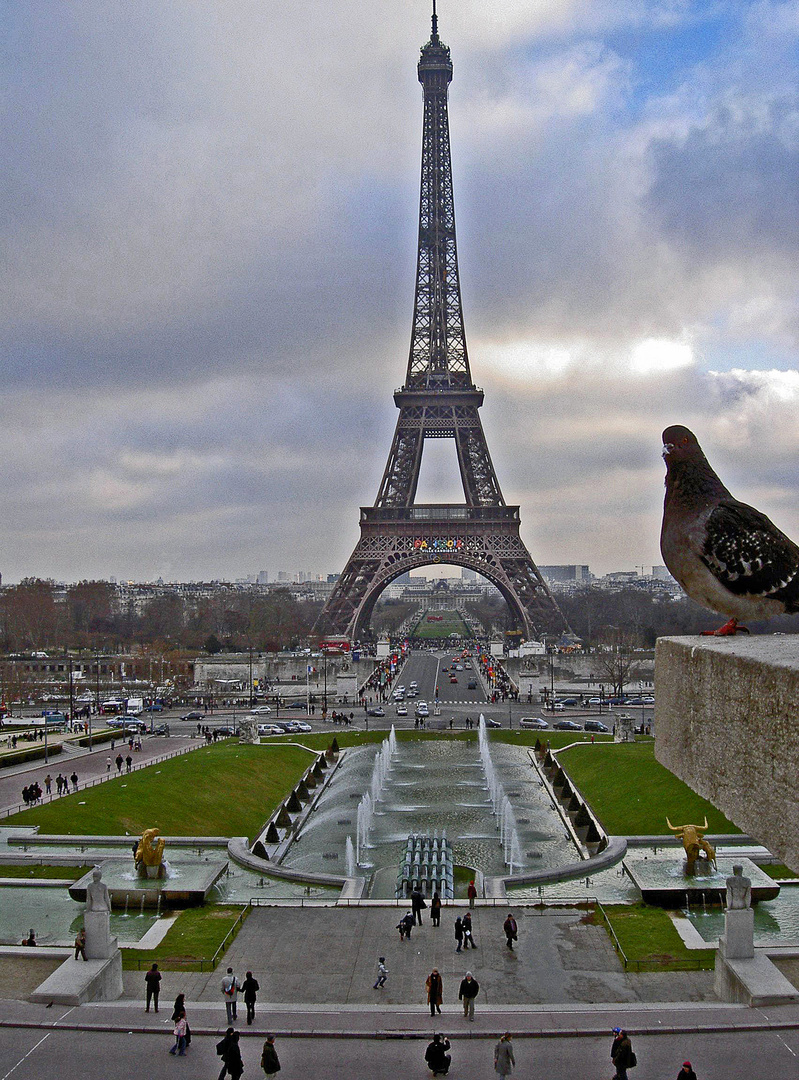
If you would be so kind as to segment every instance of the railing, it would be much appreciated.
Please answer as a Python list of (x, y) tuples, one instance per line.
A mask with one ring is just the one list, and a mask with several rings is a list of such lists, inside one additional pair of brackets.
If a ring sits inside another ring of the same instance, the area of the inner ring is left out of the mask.
[(228, 946), (236, 937), (244, 921), (252, 909), (252, 901), (249, 901), (244, 907), (223, 940), (217, 948), (211, 959), (212, 968), (216, 967), (219, 957), (224, 954)]
[[(625, 952), (617, 936), (607, 913), (600, 902), (596, 901), (595, 906), (607, 926), (613, 946), (623, 965), (625, 971), (633, 969), (638, 972), (656, 970), (668, 970), (670, 966), (668, 962), (663, 960), (631, 960)], [(707, 958), (702, 956), (682, 957), (673, 964), (674, 969), (682, 970), (688, 967), (700, 970), (707, 965)], [(712, 946), (708, 945), (708, 949), (712, 950)]]
[[(407, 910), (409, 906), (409, 897), (380, 899), (366, 898), (312, 897), (308, 896), (288, 897), (251, 897), (249, 903), (251, 907), (327, 907), (331, 906), (361, 908), (402, 908)], [(533, 913), (539, 915), (549, 914), (551, 909), (567, 907), (584, 909), (598, 903), (594, 896), (560, 897), (550, 899), (545, 902), (540, 898), (520, 898), (507, 896), (476, 899), (474, 908), (535, 909)], [(448, 908), (456, 910), (468, 908), (470, 902), (466, 899), (442, 899), (442, 910)]]
[(207, 744), (203, 741), (139, 762), (134, 762), (130, 771), (112, 772), (78, 783), (77, 787), (71, 786), (60, 795), (56, 792), (46, 793), (35, 804), (27, 804), (21, 803), (0, 809), (0, 818), (9, 817), (17, 813), (53, 802), (86, 789), (130, 775), (134, 772), (204, 747)]
[[(221, 957), (237, 935), (244, 921), (254, 905), (251, 901), (243, 906), (240, 913), (215, 951), (211, 958), (185, 959), (178, 959), (164, 958), (164, 962), (169, 964), (166, 970), (209, 971), (213, 971), (217, 966)], [(131, 955), (132, 950), (125, 949), (125, 965), (126, 970), (132, 970), (134, 962), (136, 970), (141, 971), (143, 965), (149, 969), (152, 962), (151, 956), (137, 957)]]

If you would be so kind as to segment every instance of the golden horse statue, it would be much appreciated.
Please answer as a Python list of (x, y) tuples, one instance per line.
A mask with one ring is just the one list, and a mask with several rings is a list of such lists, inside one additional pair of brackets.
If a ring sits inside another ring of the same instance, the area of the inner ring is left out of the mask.
[(136, 869), (141, 877), (164, 877), (166, 872), (163, 862), (163, 854), (166, 842), (164, 838), (159, 838), (159, 829), (153, 828), (144, 831), (136, 847), (134, 858)]
[(716, 866), (716, 853), (712, 845), (703, 837), (708, 827), (706, 816), (703, 826), (688, 824), (678, 827), (671, 825), (670, 821), (666, 818), (668, 828), (682, 841), (686, 856), (686, 874), (694, 877), (697, 861), (703, 852), (706, 860), (715, 870)]

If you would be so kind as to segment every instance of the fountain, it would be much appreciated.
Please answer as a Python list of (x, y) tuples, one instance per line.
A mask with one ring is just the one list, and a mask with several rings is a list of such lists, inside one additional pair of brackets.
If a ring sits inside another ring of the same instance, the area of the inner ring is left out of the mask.
[(368, 836), (372, 825), (374, 814), (374, 807), (370, 794), (366, 793), (362, 798), (357, 809), (356, 838), (355, 856), (357, 865), (361, 865), (363, 854), (368, 842)]
[(357, 871), (355, 851), (352, 839), (352, 837), (348, 835), (346, 839), (346, 869), (347, 877), (352, 878), (356, 876)]

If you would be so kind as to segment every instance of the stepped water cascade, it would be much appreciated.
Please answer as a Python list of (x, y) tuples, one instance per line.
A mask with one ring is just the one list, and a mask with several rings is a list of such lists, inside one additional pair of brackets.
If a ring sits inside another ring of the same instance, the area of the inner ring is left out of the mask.
[(374, 814), (374, 808), (371, 796), (368, 792), (362, 798), (357, 809), (356, 842), (355, 852), (356, 864), (361, 865), (363, 856), (368, 840), (368, 836), (372, 825)]
[(355, 864), (361, 866), (365, 849), (368, 845), (369, 833), (372, 827), (377, 804), (382, 801), (384, 791), (390, 772), (392, 759), (397, 752), (397, 740), (393, 725), (389, 737), (383, 740), (380, 748), (375, 755), (369, 790), (365, 793), (358, 806), (355, 852)]
[(346, 863), (346, 870), (347, 876), (351, 878), (356, 876), (357, 868), (355, 850), (351, 835), (346, 837), (345, 851)]

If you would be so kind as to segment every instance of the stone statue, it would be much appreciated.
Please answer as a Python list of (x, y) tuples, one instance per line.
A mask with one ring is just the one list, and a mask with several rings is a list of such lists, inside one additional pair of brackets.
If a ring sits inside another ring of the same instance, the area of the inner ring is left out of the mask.
[(258, 718), (255, 716), (247, 716), (242, 718), (239, 724), (239, 743), (257, 745), (260, 741), (258, 730)]
[(166, 869), (163, 863), (163, 853), (165, 846), (165, 839), (159, 838), (159, 831), (156, 827), (144, 831), (134, 854), (135, 867), (140, 877), (159, 878), (166, 876)]
[(87, 886), (86, 893), (86, 903), (85, 910), (95, 912), (110, 912), (111, 908), (110, 898), (108, 889), (101, 879), (102, 875), (99, 867), (95, 867), (92, 873), (92, 882)]
[(704, 853), (706, 863), (716, 869), (716, 853), (712, 845), (704, 838), (704, 834), (708, 827), (706, 816), (703, 826), (688, 824), (678, 827), (672, 826), (667, 817), (667, 827), (682, 841), (686, 856), (686, 864), (685, 871), (688, 876), (694, 876), (696, 869), (697, 860), (701, 858), (701, 853)]
[(733, 875), (726, 879), (726, 896), (727, 908), (734, 910), (751, 908), (751, 879), (743, 875), (743, 869), (741, 865), (733, 865)]

